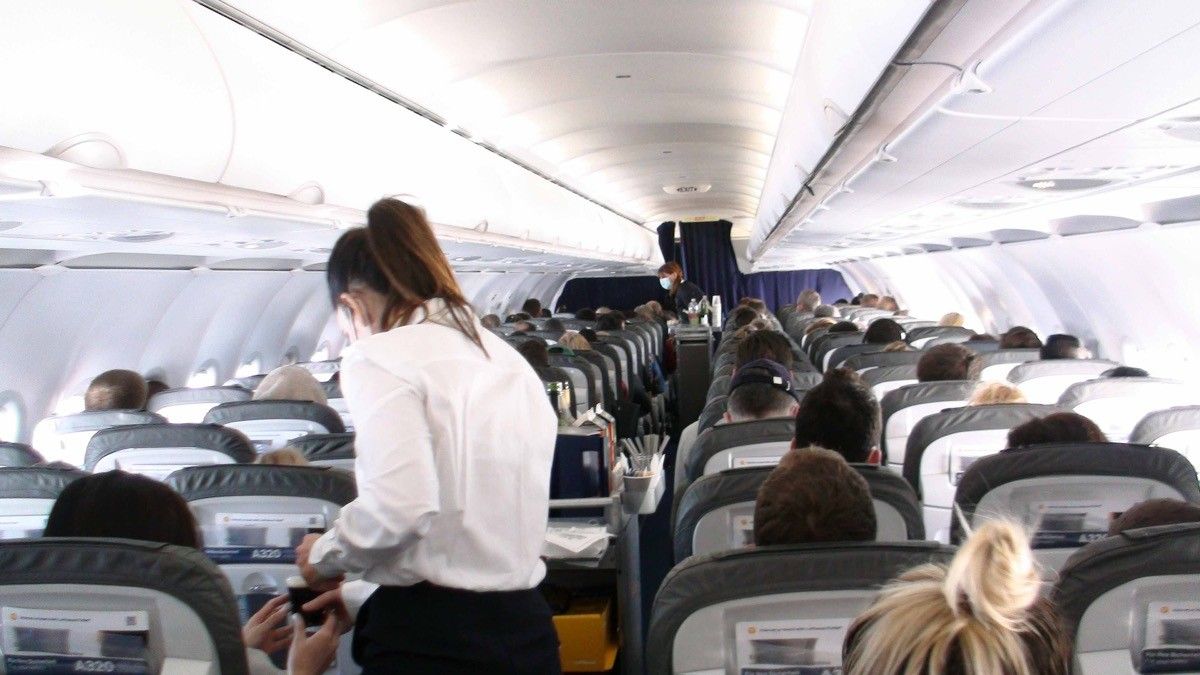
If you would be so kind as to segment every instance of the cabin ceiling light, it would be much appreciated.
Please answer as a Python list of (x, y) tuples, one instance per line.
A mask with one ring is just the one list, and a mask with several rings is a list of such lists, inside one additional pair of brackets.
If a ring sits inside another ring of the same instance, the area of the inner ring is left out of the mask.
[(1102, 187), (1110, 184), (1115, 181), (1102, 178), (1064, 178), (1048, 179), (1024, 178), (1017, 181), (1018, 186), (1043, 191), (1074, 191), (1092, 189)]
[(126, 243), (145, 243), (159, 241), (172, 237), (173, 233), (164, 231), (150, 230), (130, 230), (130, 231), (114, 234), (106, 238), (112, 241)]
[(286, 245), (285, 241), (269, 239), (262, 239), (258, 240), (250, 240), (233, 242), (234, 246), (244, 249), (257, 250), (277, 248)]

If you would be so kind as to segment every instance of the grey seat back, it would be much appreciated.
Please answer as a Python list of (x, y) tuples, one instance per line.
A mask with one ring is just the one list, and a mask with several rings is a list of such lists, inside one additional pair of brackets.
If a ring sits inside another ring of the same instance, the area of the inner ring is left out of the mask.
[(97, 431), (111, 427), (144, 424), (166, 423), (167, 419), (154, 413), (132, 410), (110, 410), (106, 411), (90, 411), (47, 418), (37, 424), (33, 432), (32, 445), (48, 462), (60, 461), (79, 467), (83, 466), (88, 442)]
[(329, 381), (332, 377), (340, 371), (341, 361), (339, 359), (321, 361), (297, 363), (297, 365), (309, 371), (318, 381), (325, 382)]
[(851, 345), (861, 345), (863, 337), (861, 332), (853, 333), (829, 333), (816, 342), (810, 352), (812, 362), (821, 372), (829, 369), (829, 360), (835, 350), (841, 347)]
[(923, 327), (913, 327), (908, 330), (906, 340), (909, 344), (918, 349), (923, 349), (935, 338), (949, 338), (964, 342), (974, 335), (974, 331), (963, 327), (949, 326), (927, 326)]
[(168, 389), (153, 396), (148, 402), (147, 409), (164, 417), (171, 423), (201, 423), (210, 409), (221, 403), (252, 400), (252, 393), (242, 387), (230, 386), (216, 387)]
[[(207, 675), (247, 675), (248, 668), (236, 603), (226, 578), (200, 551), (185, 547), (132, 540), (88, 538), (53, 538), (0, 542), (0, 606), (29, 610), (27, 616), (47, 610), (78, 616), (85, 612), (103, 613), (104, 619), (92, 619), (110, 626), (99, 631), (104, 638), (99, 649), (144, 657), (150, 664), (149, 672)], [(66, 672), (80, 672), (85, 668), (102, 668), (102, 672), (119, 672), (111, 655), (87, 658), (56, 628), (38, 627), (35, 622), (29, 635), (38, 641), (30, 647), (76, 653), (55, 659)], [(11, 615), (6, 617), (6, 631), (12, 626)]]
[(928, 562), (947, 563), (954, 550), (927, 542), (825, 544), (747, 549), (693, 557), (676, 566), (667, 576), (655, 597), (646, 642), (646, 672), (651, 674), (688, 673), (760, 672), (755, 667), (774, 670), (774, 666), (793, 666), (785, 672), (797, 672), (797, 666), (840, 668), (842, 640), (850, 622), (873, 602), (881, 586), (903, 571)]
[[(1037, 445), (1010, 450), (977, 461), (965, 473), (954, 498), (971, 524), (1004, 517), (1024, 524), (1033, 533), (1034, 552), (1047, 570), (1058, 570), (1074, 550), (1087, 543), (1104, 537), (1113, 518), (1139, 502), (1156, 498), (1180, 499), (1195, 503), (1200, 502), (1200, 485), (1189, 462), (1173, 450), (1118, 443), (1075, 443)], [(963, 538), (957, 522), (951, 534), (957, 539)]]
[(293, 439), (290, 445), (299, 450), (309, 463), (316, 466), (324, 466), (337, 468), (347, 471), (353, 472), (354, 468), (355, 454), (354, 446), (355, 434), (347, 432), (338, 434), (312, 434)]
[(919, 421), (929, 415), (945, 409), (964, 406), (978, 383), (971, 380), (954, 380), (912, 384), (899, 387), (883, 396), (880, 402), (883, 431), (881, 435), (881, 446), (886, 462), (898, 470), (903, 466), (908, 436)]
[(1008, 375), (1012, 369), (1023, 363), (1040, 360), (1040, 353), (1038, 349), (998, 349), (994, 351), (979, 352), (976, 362), (981, 369), (980, 379), (986, 381), (1008, 381)]
[(920, 351), (911, 350), (909, 351), (891, 352), (877, 351), (851, 356), (842, 366), (864, 375), (874, 368), (909, 365), (914, 367), (923, 355)]
[(354, 429), (353, 419), (341, 389), (340, 379), (321, 382), (321, 386), (327, 398), (326, 405), (336, 411), (343, 423), (344, 429), (348, 432)]
[(30, 446), (22, 443), (10, 442), (0, 442), (0, 467), (20, 467), (36, 465), (45, 461), (40, 454)]
[(590, 361), (576, 354), (569, 355), (565, 353), (550, 351), (550, 364), (565, 368), (569, 368), (579, 371), (584, 377), (584, 390), (576, 392), (576, 400), (583, 403), (585, 411), (603, 402), (603, 380), (599, 368)]
[[(692, 555), (703, 555), (753, 545), (754, 511), (758, 493), (763, 482), (775, 467), (765, 466), (727, 470), (703, 476), (690, 485), (680, 501), (673, 532), (675, 561), (679, 562)], [(915, 493), (900, 475), (888, 469), (872, 465), (854, 464), (854, 468), (867, 480), (875, 508), (877, 523), (875, 540), (881, 542), (925, 539), (921, 511)]]
[(67, 485), (86, 474), (78, 470), (31, 466), (27, 467), (0, 467), (0, 539), (15, 539), (41, 536), (54, 503)]
[(880, 400), (889, 393), (904, 386), (918, 383), (916, 371), (916, 363), (900, 365), (869, 368), (862, 375), (863, 380), (871, 389), (876, 398)]
[(618, 384), (627, 390), (633, 381), (634, 367), (627, 345), (611, 339), (600, 336), (597, 341), (593, 343), (593, 349), (613, 359), (617, 367)]
[(1159, 410), (1147, 414), (1136, 426), (1131, 434), (1130, 443), (1141, 444), (1170, 448), (1179, 452), (1191, 461), (1194, 467), (1200, 467), (1200, 405), (1192, 405)]
[(1014, 426), (1058, 411), (1055, 407), (1032, 404), (1000, 404), (952, 409), (924, 417), (916, 426), (908, 439), (902, 475), (912, 486), (922, 501), (926, 532), (929, 538), (944, 542), (949, 541), (952, 506), (957, 485), (966, 469), (980, 458), (1000, 452), (1007, 446), (1008, 431)]
[(618, 388), (617, 369), (614, 361), (611, 357), (594, 350), (577, 351), (577, 355), (591, 363), (599, 373), (601, 385), (601, 400), (605, 403), (605, 407), (610, 410), (614, 409), (615, 403), (620, 397)]
[(760, 465), (773, 465), (789, 449), (794, 433), (794, 418), (778, 418), (718, 425), (700, 433), (689, 452), (685, 469), (689, 480), (694, 481), (704, 474), (713, 473), (726, 469)]
[(205, 417), (205, 423), (218, 424), (237, 429), (251, 439), (256, 450), (260, 452), (284, 447), (293, 439), (309, 433), (340, 433), (345, 431), (344, 425), (338, 413), (328, 406), (307, 401), (259, 400), (241, 402), (225, 403), (214, 407)]
[(162, 480), (176, 470), (191, 466), (253, 462), (256, 456), (251, 440), (235, 429), (213, 424), (158, 424), (111, 428), (97, 432), (89, 442), (85, 462), (87, 470), (96, 473), (113, 470), (121, 470)]
[(1055, 359), (1026, 362), (1015, 367), (1008, 373), (1008, 380), (1019, 386), (1030, 403), (1055, 404), (1070, 385), (1099, 377), (1105, 371), (1118, 366), (1115, 362), (1099, 359)]
[(884, 345), (876, 344), (860, 343), (840, 346), (831, 351), (827, 356), (825, 370), (841, 367), (847, 360), (857, 355), (874, 352), (882, 349)]
[(1110, 441), (1123, 442), (1129, 440), (1135, 426), (1150, 412), (1193, 403), (1200, 401), (1192, 388), (1179, 381), (1155, 378), (1124, 377), (1120, 378), (1102, 378), (1076, 383), (1067, 388), (1058, 401), (1058, 407), (1075, 412), (1096, 421)]
[(1194, 600), (1200, 596), (1200, 524), (1191, 523), (1130, 530), (1079, 549), (1064, 565), (1051, 596), (1074, 643), (1074, 673), (1089, 675), (1131, 674), (1142, 672), (1195, 672), (1196, 614)]

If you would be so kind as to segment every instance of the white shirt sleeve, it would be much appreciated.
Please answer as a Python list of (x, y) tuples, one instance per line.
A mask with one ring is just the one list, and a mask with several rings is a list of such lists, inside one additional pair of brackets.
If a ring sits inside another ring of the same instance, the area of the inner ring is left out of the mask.
[(311, 551), (310, 561), (321, 575), (331, 577), (347, 572), (360, 572), (376, 564), (394, 559), (403, 550), (428, 532), (432, 519), (439, 511), (439, 484), (423, 396), (411, 384), (367, 359), (347, 357), (343, 362), (342, 377), (343, 391), (351, 410), (355, 410), (357, 498), (343, 508), (333, 527), (320, 538)]

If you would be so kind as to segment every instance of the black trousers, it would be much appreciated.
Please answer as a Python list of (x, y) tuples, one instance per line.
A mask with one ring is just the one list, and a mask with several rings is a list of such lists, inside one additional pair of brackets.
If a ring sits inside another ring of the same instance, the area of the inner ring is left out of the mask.
[(557, 638), (548, 605), (536, 589), (505, 592), (473, 592), (421, 583), (410, 587), (380, 587), (359, 610), (353, 641), (353, 656), (365, 675), (400, 673), (408, 675), (439, 674), (559, 675), (560, 667)]

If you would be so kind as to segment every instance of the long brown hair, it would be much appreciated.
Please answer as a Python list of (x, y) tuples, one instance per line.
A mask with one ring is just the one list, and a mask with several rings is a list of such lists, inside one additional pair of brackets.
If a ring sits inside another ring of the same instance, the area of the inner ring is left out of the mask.
[(339, 297), (358, 283), (384, 295), (385, 305), (380, 328), (385, 329), (408, 322), (415, 311), (427, 301), (436, 298), (444, 300), (454, 326), (486, 353), (469, 305), (422, 209), (396, 199), (385, 198), (372, 205), (367, 214), (367, 227), (347, 231), (339, 239), (330, 255), (326, 276), (332, 303), (336, 306)]

